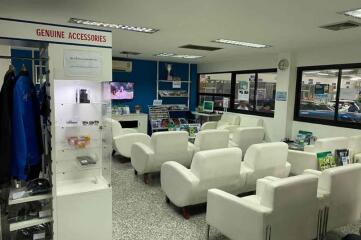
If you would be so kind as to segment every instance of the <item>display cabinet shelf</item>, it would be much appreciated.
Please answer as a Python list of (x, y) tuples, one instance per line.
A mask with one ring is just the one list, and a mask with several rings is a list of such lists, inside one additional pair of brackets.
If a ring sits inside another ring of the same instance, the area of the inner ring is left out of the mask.
[(24, 197), (17, 199), (13, 199), (9, 198), (8, 204), (10, 205), (14, 205), (24, 203), (38, 201), (47, 200), (52, 198), (52, 194), (50, 193), (46, 194), (36, 195), (35, 196), (25, 195)]
[(45, 218), (39, 219), (38, 218), (24, 221), (13, 223), (10, 224), (10, 232), (11, 232), (27, 228), (47, 223), (52, 222), (52, 218), (50, 216), (49, 218)]

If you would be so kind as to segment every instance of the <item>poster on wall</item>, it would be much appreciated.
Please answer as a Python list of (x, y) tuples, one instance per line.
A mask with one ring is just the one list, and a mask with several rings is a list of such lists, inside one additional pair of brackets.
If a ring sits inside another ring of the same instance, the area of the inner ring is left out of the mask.
[(64, 71), (67, 76), (73, 76), (88, 77), (100, 76), (102, 72), (102, 56), (97, 52), (86, 51), (74, 50), (64, 50)]
[(287, 92), (285, 91), (277, 91), (276, 94), (276, 101), (287, 101)]
[(248, 80), (246, 81), (241, 81), (239, 82), (238, 99), (240, 101), (248, 101), (249, 99), (249, 82)]

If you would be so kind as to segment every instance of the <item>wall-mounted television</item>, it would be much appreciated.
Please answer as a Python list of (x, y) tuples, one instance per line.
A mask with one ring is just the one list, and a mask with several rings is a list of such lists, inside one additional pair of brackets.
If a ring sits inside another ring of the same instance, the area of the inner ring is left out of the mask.
[(134, 98), (134, 83), (128, 82), (112, 82), (110, 85), (111, 94), (111, 98), (115, 100), (132, 99)]

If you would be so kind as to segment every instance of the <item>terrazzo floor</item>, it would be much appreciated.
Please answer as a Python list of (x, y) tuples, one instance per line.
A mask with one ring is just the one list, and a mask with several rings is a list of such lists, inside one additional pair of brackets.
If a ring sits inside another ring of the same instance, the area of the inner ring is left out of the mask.
[[(160, 187), (160, 180), (159, 175), (153, 175), (152, 180), (148, 186), (144, 184), (142, 176), (135, 176), (130, 162), (118, 156), (114, 156), (112, 163), (113, 212), (113, 240), (197, 240), (206, 239), (205, 207), (202, 206), (197, 208), (191, 209), (191, 217), (188, 221), (184, 219), (177, 208), (165, 202), (165, 196)], [(358, 229), (361, 225), (361, 221), (359, 223), (345, 227), (339, 229), (328, 236), (327, 240), (340, 240), (345, 233), (358, 233)], [(218, 232), (213, 228), (211, 228), (210, 236), (210, 240), (226, 240), (228, 239)]]

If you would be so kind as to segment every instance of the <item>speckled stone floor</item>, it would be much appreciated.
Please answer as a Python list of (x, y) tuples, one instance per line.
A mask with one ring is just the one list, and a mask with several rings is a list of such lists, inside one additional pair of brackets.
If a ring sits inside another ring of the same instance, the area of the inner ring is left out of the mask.
[[(206, 234), (205, 211), (200, 211), (197, 209), (193, 209), (191, 219), (185, 220), (180, 213), (174, 206), (170, 205), (165, 202), (165, 196), (160, 187), (160, 181), (159, 176), (152, 176), (152, 182), (148, 185), (144, 184), (142, 176), (135, 176), (130, 162), (121, 163), (121, 158), (117, 156), (113, 158), (112, 175), (113, 201), (113, 240), (196, 240), (205, 239)], [(218, 233), (213, 229), (211, 229), (211, 240), (226, 240), (227, 238)]]
[[(198, 240), (205, 239), (206, 228), (205, 217), (205, 210), (200, 207), (191, 211), (192, 216), (189, 220), (185, 220), (180, 213), (177, 208), (165, 202), (165, 196), (160, 187), (160, 181), (159, 176), (153, 176), (150, 185), (145, 185), (141, 176), (135, 176), (131, 165), (129, 161), (124, 163), (124, 159), (118, 156), (113, 158), (112, 175), (113, 199), (113, 240)], [(347, 233), (358, 233), (358, 229), (361, 225), (361, 221), (359, 223), (338, 229), (330, 234), (327, 240), (339, 240)], [(229, 239), (223, 236), (212, 227), (210, 240), (226, 240)]]

